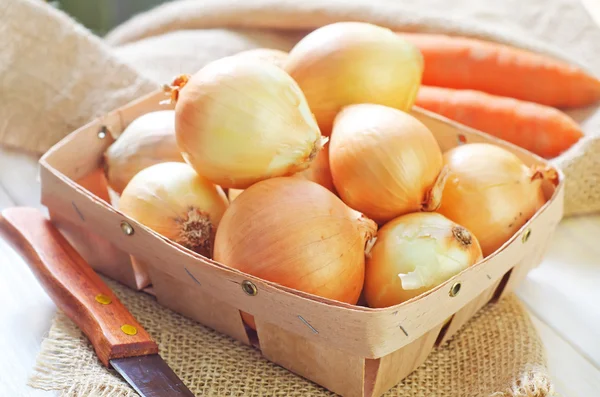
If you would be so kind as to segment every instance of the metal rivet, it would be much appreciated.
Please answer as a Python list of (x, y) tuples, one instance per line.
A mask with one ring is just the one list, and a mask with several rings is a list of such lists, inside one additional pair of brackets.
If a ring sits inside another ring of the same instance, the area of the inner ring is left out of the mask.
[(449, 292), (449, 296), (451, 297), (454, 297), (458, 295), (461, 289), (461, 282), (457, 282), (453, 284)]
[(246, 280), (244, 280), (241, 285), (244, 292), (249, 295), (252, 296), (253, 296), (257, 295), (258, 291), (256, 286), (250, 281)]
[(107, 305), (111, 303), (112, 302), (111, 298), (106, 295), (103, 294), (99, 294), (95, 296), (95, 300), (99, 303), (105, 305)]
[(522, 242), (525, 243), (527, 242), (530, 237), (532, 232), (530, 228), (528, 228), (524, 233), (522, 237)]
[(465, 135), (461, 134), (458, 134), (457, 139), (458, 144), (460, 145), (465, 144), (467, 143), (467, 139)]
[(108, 134), (108, 130), (106, 126), (102, 126), (99, 131), (98, 130), (97, 137), (100, 139), (105, 139)]
[(121, 229), (123, 232), (125, 234), (129, 236), (133, 235), (134, 234), (134, 230), (132, 226), (127, 222), (126, 221), (122, 221), (120, 225)]
[(120, 327), (121, 331), (128, 335), (135, 335), (137, 334), (137, 330), (136, 327), (133, 326), (128, 324), (125, 324)]

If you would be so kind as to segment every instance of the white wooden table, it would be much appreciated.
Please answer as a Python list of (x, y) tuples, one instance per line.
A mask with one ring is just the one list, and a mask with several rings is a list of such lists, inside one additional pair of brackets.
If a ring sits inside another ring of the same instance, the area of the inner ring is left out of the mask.
[[(546, 347), (550, 370), (558, 392), (564, 397), (600, 397), (600, 215), (566, 219), (560, 225), (543, 263), (537, 268), (532, 270), (517, 292), (528, 308)], [(26, 265), (6, 243), (0, 239), (0, 353), (0, 396), (20, 397), (37, 396), (52, 396), (57, 394), (29, 388), (26, 383), (42, 340), (48, 330), (55, 308)], [(0, 209), (16, 205), (40, 207), (36, 159), (20, 153), (0, 148)], [(600, 0), (580, 0), (585, 4), (600, 24)]]

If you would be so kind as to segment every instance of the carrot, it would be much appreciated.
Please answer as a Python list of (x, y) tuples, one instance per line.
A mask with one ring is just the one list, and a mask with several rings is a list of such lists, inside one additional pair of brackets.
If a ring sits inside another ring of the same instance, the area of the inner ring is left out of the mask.
[(415, 44), (422, 51), (425, 66), (422, 84), (457, 89), (473, 89), (496, 95), (505, 96), (551, 106), (565, 108), (586, 106), (600, 100), (600, 80), (588, 74), (579, 68), (547, 56), (509, 46), (482, 40), (436, 34), (400, 33), (401, 36)]
[(511, 98), (496, 96), (473, 90), (458, 90), (435, 87), (421, 86), (417, 96), (416, 105), (427, 110), (437, 113), (447, 118), (505, 140), (546, 158), (556, 157), (570, 147), (581, 138), (583, 134), (577, 123), (566, 114), (555, 108)]

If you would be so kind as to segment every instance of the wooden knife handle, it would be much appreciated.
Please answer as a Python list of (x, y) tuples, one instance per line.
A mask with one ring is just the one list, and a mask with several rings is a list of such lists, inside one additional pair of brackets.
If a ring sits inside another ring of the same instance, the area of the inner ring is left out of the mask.
[(0, 214), (0, 232), (24, 258), (37, 278), (54, 302), (85, 334), (92, 344), (100, 360), (105, 366), (110, 367), (109, 359), (129, 357), (158, 353), (158, 346), (102, 280), (45, 216), (38, 209), (28, 208), (11, 208), (3, 210)]

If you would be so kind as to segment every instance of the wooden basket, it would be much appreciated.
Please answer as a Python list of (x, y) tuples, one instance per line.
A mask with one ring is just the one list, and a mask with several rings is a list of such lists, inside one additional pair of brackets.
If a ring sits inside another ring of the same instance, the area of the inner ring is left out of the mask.
[[(300, 292), (259, 279), (205, 258), (166, 239), (114, 209), (102, 168), (103, 153), (131, 121), (145, 113), (172, 107), (158, 104), (165, 94), (156, 92), (96, 120), (72, 133), (47, 152), (41, 160), (42, 203), (48, 207), (52, 220), (81, 254), (96, 270), (133, 288), (153, 294), (161, 304), (244, 343), (256, 346), (266, 358), (343, 396), (379, 396), (398, 383), (423, 362), (434, 347), (447, 341), (483, 306), (500, 298), (517, 285), (531, 268), (539, 264), (549, 241), (562, 216), (563, 204), (563, 176), (560, 172), (558, 185), (544, 185), (547, 201), (543, 208), (498, 251), (425, 294), (402, 304), (380, 310), (341, 303)], [(430, 128), (444, 151), (465, 142), (490, 142), (506, 148), (517, 155), (528, 165), (537, 164), (548, 165), (544, 160), (524, 150), (420, 109), (415, 109), (413, 114)], [(254, 314), (258, 331), (251, 331), (241, 322), (240, 311)]]

